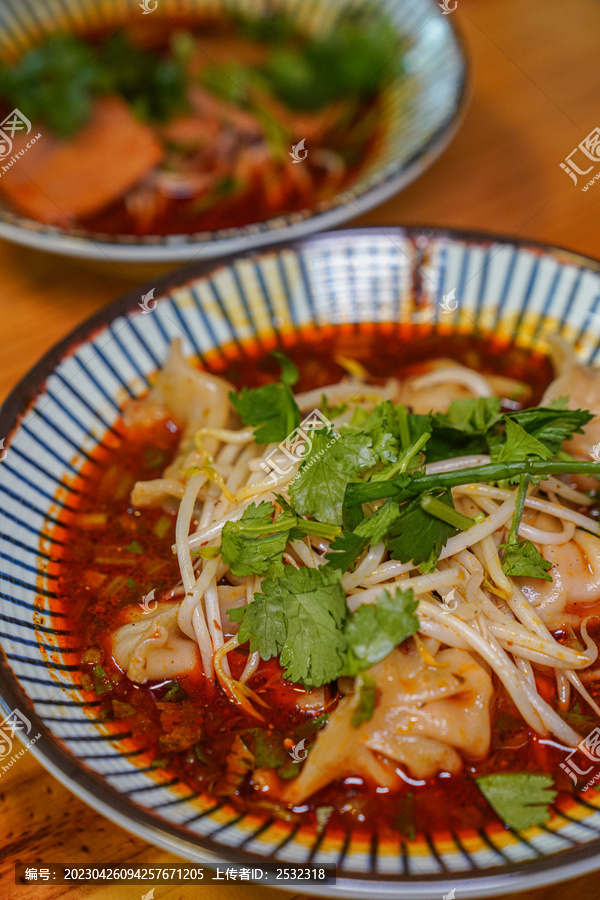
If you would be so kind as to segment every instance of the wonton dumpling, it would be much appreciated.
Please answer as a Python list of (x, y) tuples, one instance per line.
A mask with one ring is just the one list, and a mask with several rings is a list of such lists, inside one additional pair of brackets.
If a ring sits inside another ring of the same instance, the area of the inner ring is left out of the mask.
[(177, 622), (179, 603), (161, 603), (152, 614), (143, 614), (142, 610), (138, 608), (129, 612), (130, 621), (118, 629), (112, 636), (112, 651), (114, 660), (133, 682), (142, 684), (148, 681), (160, 680), (177, 677), (193, 670), (198, 660), (198, 645), (182, 633)]
[[(416, 651), (404, 652), (397, 650), (367, 672), (376, 681), (377, 693), (375, 709), (371, 719), (355, 729), (351, 723), (358, 699), (356, 695), (342, 699), (317, 739), (298, 778), (293, 781), (284, 794), (285, 801), (294, 804), (300, 803), (333, 780), (351, 775), (365, 776), (383, 787), (392, 787), (398, 782), (394, 763), (401, 763), (412, 777), (426, 780), (440, 771), (458, 772), (463, 765), (458, 750), (471, 760), (483, 759), (489, 751), (491, 735), (489, 706), (493, 691), (491, 677), (465, 650), (445, 649), (434, 657), (440, 668), (428, 667)], [(372, 751), (376, 751), (387, 759), (377, 758)]]
[(229, 414), (229, 392), (234, 387), (226, 380), (198, 369), (183, 357), (180, 339), (172, 341), (167, 359), (163, 367), (158, 373), (154, 386), (148, 395), (141, 400), (130, 402), (123, 413), (127, 425), (150, 424), (157, 419), (164, 418), (165, 413), (171, 416), (174, 422), (185, 431), (195, 431), (201, 427), (223, 428), (227, 422)]
[(230, 609), (242, 607), (246, 605), (246, 588), (244, 584), (238, 585), (234, 585), (220, 584), (217, 589), (221, 619), (221, 624), (223, 628), (223, 633), (225, 637), (231, 637), (237, 633), (239, 629), (239, 623), (232, 621), (226, 612)]
[(547, 339), (551, 345), (553, 362), (558, 372), (557, 376), (546, 389), (541, 403), (546, 406), (562, 397), (569, 397), (568, 407), (572, 409), (582, 408), (594, 414), (594, 418), (583, 428), (584, 434), (574, 434), (572, 439), (564, 443), (564, 449), (570, 453), (587, 458), (594, 447), (600, 440), (600, 372), (588, 366), (584, 366), (578, 359), (572, 347), (563, 339), (557, 336), (552, 336)]
[[(548, 574), (552, 576), (552, 582), (531, 578), (519, 578), (515, 580), (528, 600), (535, 608), (540, 617), (550, 629), (556, 629), (568, 624), (578, 626), (600, 599), (600, 538), (577, 527), (572, 539), (562, 544), (535, 544), (542, 556), (553, 565)], [(561, 530), (560, 522), (555, 518), (542, 513), (534, 517), (529, 516), (526, 521), (543, 530)]]
[[(136, 506), (161, 506), (169, 496), (181, 497), (183, 493), (180, 471), (180, 462), (194, 447), (194, 438), (197, 431), (202, 427), (222, 428), (227, 425), (230, 413), (229, 392), (234, 387), (224, 379), (199, 370), (183, 357), (181, 342), (177, 339), (172, 342), (166, 363), (159, 372), (154, 386), (146, 397), (129, 403), (124, 412), (124, 420), (127, 426), (146, 426), (170, 416), (183, 432), (177, 457), (171, 466), (164, 471), (162, 478), (136, 483), (131, 494), (132, 503)], [(206, 447), (210, 448), (210, 439), (206, 439)]]
[[(583, 365), (578, 359), (572, 346), (560, 336), (552, 335), (547, 337), (552, 349), (551, 353), (557, 376), (546, 389), (540, 404), (547, 406), (552, 402), (568, 396), (567, 406), (572, 409), (580, 408), (591, 412), (595, 415), (583, 428), (583, 433), (575, 433), (571, 440), (563, 442), (563, 449), (569, 453), (584, 460), (597, 459), (600, 448), (600, 370)], [(594, 475), (574, 474), (569, 479), (580, 489), (585, 491), (598, 489), (598, 480)]]

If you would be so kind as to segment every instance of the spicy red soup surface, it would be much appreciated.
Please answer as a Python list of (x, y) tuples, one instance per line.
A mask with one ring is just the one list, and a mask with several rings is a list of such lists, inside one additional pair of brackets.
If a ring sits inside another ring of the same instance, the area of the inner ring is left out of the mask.
[[(52, 564), (58, 579), (59, 609), (66, 614), (80, 647), (80, 683), (96, 717), (141, 753), (136, 759), (199, 792), (227, 801), (237, 810), (271, 816), (308, 826), (327, 824), (328, 834), (359, 830), (386, 839), (485, 827), (499, 820), (475, 784), (472, 776), (500, 772), (540, 772), (552, 774), (562, 804), (571, 790), (571, 781), (559, 766), (565, 755), (554, 742), (541, 739), (527, 727), (496, 678), (492, 715), (492, 743), (488, 759), (474, 767), (466, 763), (458, 777), (442, 773), (423, 784), (405, 776), (400, 790), (388, 791), (356, 778), (334, 782), (294, 810), (278, 803), (279, 790), (300, 770), (288, 751), (301, 740), (308, 749), (323, 721), (316, 713), (299, 711), (296, 700), (301, 688), (284, 680), (278, 661), (261, 662), (250, 686), (266, 703), (263, 724), (247, 715), (228, 699), (218, 684), (207, 683), (200, 669), (173, 682), (132, 684), (111, 658), (110, 636), (117, 626), (120, 611), (137, 603), (154, 588), (158, 597), (180, 579), (177, 562), (171, 551), (176, 517), (160, 511), (132, 508), (128, 496), (135, 480), (157, 477), (176, 451), (178, 437), (176, 425), (167, 420), (147, 429), (126, 429), (122, 421), (84, 468), (76, 483), (77, 511), (61, 514), (66, 533), (63, 556)], [(333, 359), (338, 354), (361, 361), (378, 380), (419, 370), (429, 357), (450, 357), (485, 372), (518, 378), (531, 386), (530, 403), (536, 403), (553, 374), (547, 358), (476, 336), (403, 336), (402, 342), (383, 337), (377, 326), (305, 332), (287, 352), (301, 368), (300, 390), (332, 383), (345, 374)], [(237, 385), (255, 385), (271, 379), (278, 366), (255, 351), (239, 350), (209, 361), (206, 368), (229, 377)], [(227, 755), (240, 750), (239, 738), (254, 756), (256, 769), (238, 782), (227, 775)], [(248, 657), (245, 647), (228, 654), (233, 676), (238, 678)], [(555, 681), (540, 674), (537, 687), (547, 701), (556, 704)], [(594, 717), (581, 701), (571, 725), (592, 727)], [(328, 687), (328, 713), (334, 709), (340, 696), (334, 684)]]

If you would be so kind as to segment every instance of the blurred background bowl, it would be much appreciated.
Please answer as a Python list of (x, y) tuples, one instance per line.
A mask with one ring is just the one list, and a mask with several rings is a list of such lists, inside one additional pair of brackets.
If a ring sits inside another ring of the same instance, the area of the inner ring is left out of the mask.
[[(333, 197), (310, 208), (249, 225), (210, 232), (161, 236), (102, 235), (77, 228), (64, 229), (45, 225), (18, 214), (0, 203), (0, 237), (37, 249), (113, 266), (117, 264), (169, 264), (192, 259), (204, 259), (249, 250), (280, 240), (294, 239), (340, 224), (382, 203), (413, 181), (441, 154), (456, 132), (465, 103), (467, 72), (466, 57), (449, 16), (442, 15), (436, 0), (375, 0), (369, 5), (385, 14), (397, 29), (404, 49), (402, 71), (384, 91), (384, 128), (381, 139), (353, 181)], [(42, 0), (4, 0), (0, 6), (0, 57), (13, 59), (53, 32), (87, 33), (122, 26), (141, 14), (137, 0), (65, 0), (51, 4)], [(319, 33), (335, 27), (336, 18), (344, 12), (362, 6), (351, 0), (302, 0), (280, 0), (275, 4), (245, 2), (241, 0), (159, 0), (152, 17), (187, 16), (191, 19), (221, 10), (225, 16), (243, 13), (262, 14), (277, 7), (303, 28)]]

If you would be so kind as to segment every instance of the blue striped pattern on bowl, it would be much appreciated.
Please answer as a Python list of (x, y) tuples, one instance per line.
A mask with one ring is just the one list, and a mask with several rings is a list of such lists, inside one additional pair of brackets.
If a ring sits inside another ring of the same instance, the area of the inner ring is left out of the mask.
[[(336, 863), (340, 877), (332, 894), (391, 898), (402, 888), (415, 897), (439, 898), (450, 877), (466, 884), (472, 897), (543, 884), (600, 864), (600, 796), (592, 791), (555, 811), (547, 826), (512, 834), (499, 826), (406, 842), (400, 835), (394, 844), (366, 840), (349, 832), (344, 839), (271, 819), (240, 814), (225, 803), (201, 796), (144, 764), (144, 754), (128, 749), (126, 723), (120, 737), (108, 733), (77, 689), (77, 667), (64, 618), (51, 612), (56, 585), (46, 569), (65, 535), (56, 518), (61, 506), (74, 503), (72, 478), (117, 421), (124, 400), (144, 393), (172, 338), (182, 337), (187, 354), (227, 356), (231, 346), (290, 346), (301, 328), (371, 322), (383, 341), (398, 343), (398, 324), (420, 322), (443, 333), (480, 329), (543, 350), (548, 333), (559, 331), (575, 344), (583, 361), (597, 362), (600, 332), (600, 264), (569, 253), (498, 240), (416, 230), (378, 229), (327, 234), (257, 255), (233, 259), (211, 270), (206, 265), (171, 275), (126, 296), (90, 320), (45, 357), (8, 399), (0, 414), (0, 437), (6, 437), (6, 457), (0, 465), (1, 524), (0, 541), (1, 702), (5, 710), (20, 708), (42, 735), (31, 752), (73, 791), (110, 818), (144, 838), (195, 861), (276, 859), (289, 862)], [(152, 286), (159, 301), (153, 314), (143, 315), (136, 305)], [(439, 301), (454, 288), (458, 309), (444, 314)]]

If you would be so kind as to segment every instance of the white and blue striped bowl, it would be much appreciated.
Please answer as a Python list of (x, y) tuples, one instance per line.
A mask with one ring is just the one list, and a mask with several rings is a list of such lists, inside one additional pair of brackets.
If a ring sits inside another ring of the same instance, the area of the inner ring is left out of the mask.
[[(600, 341), (600, 264), (568, 252), (504, 240), (415, 229), (380, 229), (338, 231), (226, 261), (211, 269), (206, 262), (134, 291), (97, 314), (49, 352), (12, 393), (0, 412), (0, 437), (6, 438), (6, 457), (0, 465), (0, 703), (4, 710), (20, 709), (42, 736), (30, 750), (49, 771), (94, 808), (137, 835), (199, 864), (227, 860), (251, 864), (266, 860), (338, 865), (338, 882), (328, 893), (346, 897), (381, 898), (403, 896), (438, 899), (454, 885), (460, 898), (489, 896), (547, 884), (600, 868), (600, 794), (592, 791), (557, 804), (547, 825), (516, 833), (498, 825), (407, 840), (401, 836), (389, 843), (348, 833), (343, 837), (238, 812), (148, 768), (144, 754), (129, 749), (126, 730), (119, 737), (94, 719), (94, 707), (79, 693), (76, 656), (69, 652), (71, 637), (59, 609), (49, 562), (61, 554), (60, 508), (74, 503), (72, 482), (87, 457), (115, 425), (123, 402), (148, 390), (149, 379), (165, 359), (170, 340), (180, 336), (189, 355), (230, 358), (248, 348), (290, 347), (307, 326), (326, 334), (334, 323), (358, 332), (365, 328), (385, 345), (401, 347), (399, 324), (419, 322), (444, 334), (477, 330), (544, 351), (546, 335), (559, 331), (575, 345), (582, 361), (596, 363)], [(152, 314), (142, 314), (137, 304), (153, 286), (159, 304)], [(441, 312), (440, 300), (454, 288), (459, 307), (451, 314)]]
[[(356, 180), (332, 199), (315, 207), (246, 226), (205, 233), (141, 237), (89, 234), (81, 229), (63, 229), (43, 225), (0, 206), (0, 237), (45, 251), (105, 262), (165, 263), (222, 256), (270, 244), (277, 240), (290, 240), (341, 224), (387, 200), (424, 172), (447, 146), (457, 129), (465, 103), (467, 73), (464, 53), (450, 16), (443, 16), (436, 0), (369, 0), (386, 13), (402, 37), (404, 75), (397, 78), (385, 92), (386, 131), (380, 144)], [(85, 32), (137, 21), (142, 14), (137, 0), (4, 0), (0, 4), (0, 59), (13, 59), (48, 34), (56, 31)], [(262, 12), (274, 7), (283, 9), (303, 27), (318, 33), (332, 28), (341, 11), (363, 5), (361, 0), (159, 0), (152, 18), (209, 13)], [(33, 122), (38, 131), (43, 131), (41, 124)]]

